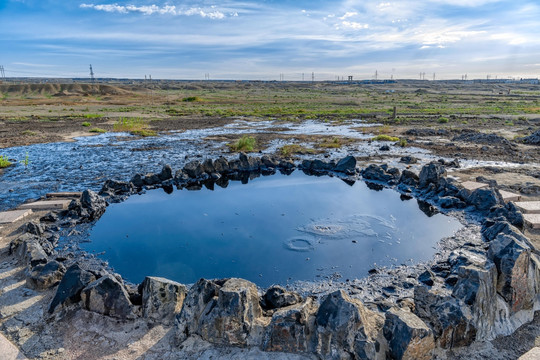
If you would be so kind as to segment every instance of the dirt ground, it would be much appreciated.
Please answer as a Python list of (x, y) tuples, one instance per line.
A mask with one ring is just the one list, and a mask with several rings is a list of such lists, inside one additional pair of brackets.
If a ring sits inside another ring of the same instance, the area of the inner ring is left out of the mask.
[[(172, 131), (220, 127), (239, 119), (254, 121), (268, 120), (300, 123), (306, 119), (306, 108), (315, 102), (323, 103), (312, 115), (331, 124), (338, 124), (346, 118), (360, 117), (379, 125), (373, 128), (373, 135), (390, 135), (406, 140), (407, 145), (426, 149), (438, 156), (463, 160), (493, 161), (503, 166), (480, 166), (449, 170), (449, 174), (463, 181), (484, 177), (496, 181), (502, 188), (519, 193), (529, 200), (540, 200), (540, 146), (523, 144), (513, 139), (532, 133), (540, 128), (540, 87), (522, 87), (498, 84), (470, 85), (412, 83), (375, 86), (367, 85), (360, 91), (351, 85), (247, 84), (195, 83), (128, 84), (0, 84), (0, 156), (3, 148), (49, 142), (70, 141), (79, 136), (93, 136), (92, 127), (114, 132), (118, 120), (126, 117), (143, 119), (147, 127), (160, 135)], [(0, 321), (2, 332), (20, 347), (26, 357), (40, 359), (134, 359), (225, 358), (282, 359), (310, 357), (262, 353), (254, 350), (217, 348), (201, 341), (185, 344), (185, 348), (171, 350), (173, 328), (160, 326), (150, 326), (142, 320), (125, 323), (85, 311), (67, 311), (53, 317), (45, 314), (54, 291), (37, 292), (26, 288), (24, 271), (16, 260), (8, 254), (9, 243), (16, 235), (16, 229), (27, 219), (13, 225), (0, 227)], [(533, 322), (522, 327), (513, 335), (475, 344), (471, 347), (440, 355), (442, 359), (514, 359), (540, 343), (540, 313)], [(254, 134), (259, 148), (275, 139), (293, 140), (305, 144), (320, 144), (334, 137), (322, 135), (285, 135), (276, 130)], [(423, 102), (437, 103), (449, 97), (462, 102), (457, 110), (445, 105), (434, 111), (416, 108)], [(482, 101), (499, 101), (512, 107), (511, 111), (477, 106)], [(453, 139), (479, 129), (483, 134), (495, 134), (496, 138)], [(409, 103), (398, 107), (398, 120), (388, 110), (397, 98), (396, 92)], [(342, 106), (352, 113), (337, 115), (324, 111), (326, 107)], [(269, 106), (268, 115), (254, 115), (252, 107)], [(360, 159), (365, 163), (375, 160), (384, 161), (394, 156), (382, 155)], [(286, 97), (289, 91), (303, 100), (293, 103)], [(415, 129), (444, 130), (440, 133), (410, 132)], [(369, 140), (341, 139), (341, 143), (354, 144)], [(238, 136), (232, 134), (218, 139), (233, 142)], [(199, 96), (205, 100), (192, 103), (184, 99)], [(332, 153), (333, 148), (318, 148), (321, 152)], [(503, 162), (510, 162), (521, 166), (504, 166)], [(531, 231), (530, 236), (539, 239), (539, 233)], [(213, 109), (211, 113), (204, 113), (204, 107)], [(316, 94), (314, 100), (309, 96), (309, 90)]]

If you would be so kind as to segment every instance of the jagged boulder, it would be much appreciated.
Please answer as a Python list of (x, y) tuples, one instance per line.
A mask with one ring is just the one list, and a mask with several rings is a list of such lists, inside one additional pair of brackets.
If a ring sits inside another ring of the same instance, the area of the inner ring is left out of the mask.
[(422, 167), (419, 176), (419, 186), (422, 188), (426, 188), (429, 184), (433, 184), (437, 187), (442, 178), (446, 177), (447, 173), (444, 166), (439, 163), (432, 162)]
[(437, 344), (442, 348), (447, 349), (458, 347), (467, 346), (476, 340), (477, 330), (473, 322), (473, 316), (469, 307), (457, 299), (451, 296), (450, 292), (436, 287), (430, 288), (422, 285), (414, 287), (415, 314), (428, 324), (433, 329)]
[(192, 334), (197, 334), (205, 340), (215, 344), (244, 346), (252, 344), (260, 344), (262, 340), (262, 332), (264, 324), (262, 322), (262, 310), (260, 306), (256, 285), (246, 280), (233, 278), (229, 279), (212, 281), (203, 279), (199, 280), (188, 292), (182, 310), (177, 318), (177, 340), (183, 341)]
[(169, 180), (173, 178), (173, 175), (171, 166), (167, 164), (168, 165), (164, 165), (161, 171), (158, 175), (158, 178), (162, 181), (164, 181)]
[(90, 220), (94, 220), (99, 218), (105, 212), (107, 204), (105, 200), (99, 195), (93, 191), (87, 188), (82, 194), (80, 200), (81, 210), (80, 215)]
[(400, 178), (399, 179), (399, 183), (400, 183), (411, 186), (417, 186), (419, 181), (419, 178), (417, 174), (409, 170), (403, 170), (403, 171)]
[(444, 196), (439, 198), (439, 203), (442, 208), (446, 209), (450, 209), (452, 208), (457, 209), (461, 209), (466, 207), (468, 205), (459, 199), (459, 198), (451, 196)]
[(113, 180), (107, 180), (100, 191), (99, 194), (112, 195), (122, 194), (126, 194), (130, 193), (133, 189), (134, 184), (130, 182), (119, 181)]
[(388, 354), (387, 358), (399, 360), (405, 359), (416, 360), (427, 360), (431, 359), (435, 345), (434, 337), (432, 331), (420, 318), (410, 311), (396, 308), (393, 308), (385, 313), (385, 322), (383, 332), (385, 337), (388, 342)]
[(471, 205), (475, 206), (477, 210), (482, 211), (486, 211), (496, 205), (500, 204), (499, 196), (494, 189), (488, 188), (484, 188), (480, 189), (477, 189), (473, 191), (466, 201)]
[(119, 283), (117, 279), (108, 274), (88, 284), (81, 292), (81, 298), (84, 309), (105, 315), (122, 319), (133, 317), (133, 311), (131, 303), (129, 299), (129, 295), (124, 287)]
[(398, 176), (397, 178), (392, 174), (386, 171), (385, 167), (372, 164), (366, 168), (361, 171), (361, 175), (362, 175), (364, 179), (378, 181), (388, 183), (400, 177)]
[(307, 352), (311, 350), (313, 341), (314, 331), (315, 316), (318, 306), (311, 298), (307, 298), (304, 302), (282, 308), (276, 311), (272, 316), (271, 322), (266, 328), (263, 342), (261, 348), (265, 351), (286, 352), (290, 353)]
[(533, 308), (534, 302), (536, 295), (538, 276), (535, 263), (531, 261), (531, 248), (525, 243), (512, 236), (500, 233), (490, 244), (488, 254), (489, 258), (495, 263), (498, 275), (497, 284), (497, 291), (505, 300), (510, 306), (511, 311), (515, 313), (521, 310), (529, 310)]
[(29, 233), (25, 233), (14, 240), (10, 244), (10, 253), (15, 255), (26, 263), (33, 267), (39, 264), (43, 264), (47, 263), (48, 259), (47, 255), (40, 243), (40, 238), (37, 236)]
[(280, 162), (275, 159), (267, 155), (263, 155), (261, 158), (261, 164), (267, 168), (276, 168)]
[(95, 276), (88, 271), (81, 269), (76, 263), (68, 268), (59, 285), (56, 293), (49, 307), (49, 313), (53, 313), (59, 305), (68, 305), (76, 303), (81, 300), (81, 291), (91, 282), (95, 280)]
[(44, 264), (39, 264), (29, 270), (29, 273), (26, 280), (26, 285), (30, 288), (38, 290), (45, 290), (56, 285), (60, 282), (66, 271), (65, 267), (60, 263), (54, 260)]
[(174, 319), (176, 315), (180, 313), (187, 291), (185, 285), (164, 278), (156, 277), (146, 277), (142, 284), (142, 313), (143, 317), (166, 323), (171, 323)]
[(338, 162), (334, 169), (334, 171), (339, 172), (350, 174), (354, 173), (354, 172), (356, 168), (357, 161), (355, 157), (353, 156), (347, 156), (338, 161)]
[(350, 358), (350, 354), (354, 354), (355, 357), (363, 359), (373, 359), (376, 357), (378, 345), (377, 340), (378, 335), (382, 328), (384, 323), (384, 316), (369, 310), (358, 300), (351, 298), (342, 290), (338, 290), (326, 296), (322, 301), (316, 316), (316, 352), (324, 358)]
[(183, 171), (191, 178), (198, 178), (202, 176), (204, 172), (204, 168), (202, 164), (198, 161), (194, 160), (189, 162), (184, 166)]
[(226, 158), (222, 157), (220, 157), (216, 160), (215, 160), (213, 164), (215, 172), (222, 174), (226, 174), (230, 169), (229, 163)]
[(139, 189), (143, 187), (144, 186), (144, 182), (143, 175), (139, 174), (135, 174), (130, 181), (130, 182), (134, 187)]
[(263, 308), (268, 309), (276, 309), (294, 305), (302, 301), (302, 297), (298, 293), (292, 292), (286, 290), (282, 287), (277, 285), (269, 288), (266, 292), (261, 301)]

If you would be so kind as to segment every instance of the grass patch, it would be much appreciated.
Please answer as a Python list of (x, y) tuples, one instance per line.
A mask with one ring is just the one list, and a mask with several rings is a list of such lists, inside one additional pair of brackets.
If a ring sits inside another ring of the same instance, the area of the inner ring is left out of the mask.
[(449, 122), (449, 119), (446, 117), (441, 117), (438, 119), (438, 123), (444, 124)]
[(84, 118), (91, 119), (100, 118), (103, 116), (100, 114), (84, 114)]
[(84, 127), (90, 127), (91, 125), (91, 123), (89, 122), (84, 122), (80, 124)]
[(7, 156), (0, 155), (0, 168), (5, 168), (11, 165), (12, 163), (8, 160)]
[(372, 138), (373, 141), (385, 141), (396, 142), (400, 140), (398, 137), (395, 137), (384, 134), (380, 134)]
[(256, 140), (253, 136), (244, 135), (234, 143), (232, 144), (228, 144), (229, 147), (231, 151), (253, 151), (256, 145)]
[(26, 130), (21, 133), (24, 136), (33, 136), (37, 135), (37, 133), (33, 131), (29, 130)]
[(313, 149), (304, 147), (304, 146), (296, 144), (288, 144), (290, 145), (285, 145), (280, 148), (279, 152), (282, 156), (287, 157), (293, 154), (314, 154), (316, 151)]
[(406, 139), (400, 139), (398, 145), (401, 147), (406, 147), (408, 144)]
[(141, 136), (142, 137), (157, 136), (157, 132), (153, 130), (143, 129), (141, 130), (134, 130), (129, 132), (133, 135)]
[(189, 96), (191, 97), (186, 97), (181, 100), (184, 102), (204, 102), (204, 99), (201, 98), (197, 96)]
[(331, 139), (324, 139), (323, 142), (318, 145), (319, 147), (326, 148), (340, 148), (343, 144), (340, 138), (336, 137), (335, 137)]
[(91, 129), (90, 128), (89, 132), (94, 133), (106, 133), (106, 130), (101, 128), (95, 127)]

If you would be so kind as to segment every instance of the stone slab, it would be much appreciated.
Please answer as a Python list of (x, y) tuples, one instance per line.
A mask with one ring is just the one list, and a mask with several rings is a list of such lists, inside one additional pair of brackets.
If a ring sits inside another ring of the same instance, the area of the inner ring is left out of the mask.
[(509, 201), (516, 202), (517, 202), (521, 200), (521, 195), (507, 191), (503, 190), (499, 190), (499, 192), (505, 202), (511, 202)]
[(27, 359), (15, 346), (1, 334), (0, 335), (0, 358), (3, 360), (23, 360)]
[(67, 209), (71, 200), (44, 200), (35, 202), (32, 203), (24, 204), (18, 207), (21, 209), (48, 210), (60, 210)]
[(0, 224), (10, 224), (22, 219), (32, 213), (32, 209), (25, 209), (23, 210), (15, 210), (3, 212), (0, 212)]
[(56, 192), (52, 193), (47, 193), (46, 196), (48, 198), (77, 198), (81, 197), (82, 193), (80, 192)]
[(480, 183), (471, 181), (467, 181), (462, 183), (462, 186), (466, 189), (472, 192), (473, 191), (477, 189), (484, 188), (488, 187), (489, 185), (484, 183)]
[(540, 201), (525, 201), (521, 202), (516, 202), (515, 205), (525, 214), (540, 214)]
[(534, 229), (540, 229), (540, 214), (523, 214), (524, 219), (526, 224), (530, 227)]
[(540, 359), (540, 347), (535, 347), (520, 357), (519, 358), (518, 360), (536, 360)]

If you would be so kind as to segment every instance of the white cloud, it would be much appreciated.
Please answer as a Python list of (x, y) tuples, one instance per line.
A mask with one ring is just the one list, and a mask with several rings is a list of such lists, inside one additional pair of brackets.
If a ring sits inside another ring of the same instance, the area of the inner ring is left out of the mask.
[(355, 30), (364, 29), (368, 29), (369, 27), (369, 25), (368, 24), (364, 24), (357, 22), (344, 21), (341, 23), (344, 28), (354, 29)]
[[(224, 13), (218, 10), (215, 10), (215, 6), (212, 6), (209, 10), (198, 7), (194, 7), (186, 9), (180, 9), (173, 5), (169, 5), (159, 6), (155, 4), (144, 6), (109, 4), (103, 4), (99, 5), (93, 4), (88, 4), (82, 3), (79, 8), (108, 12), (112, 13), (114, 12), (126, 14), (133, 12), (141, 13), (145, 15), (154, 15), (152, 14), (166, 15), (164, 14), (179, 16), (193, 16), (197, 15), (203, 18), (218, 19), (222, 19), (226, 17)], [(237, 11), (229, 15), (232, 16), (238, 16)]]
[(343, 16), (339, 18), (340, 20), (344, 20), (351, 17), (357, 16), (359, 14), (356, 12), (346, 12)]

